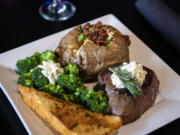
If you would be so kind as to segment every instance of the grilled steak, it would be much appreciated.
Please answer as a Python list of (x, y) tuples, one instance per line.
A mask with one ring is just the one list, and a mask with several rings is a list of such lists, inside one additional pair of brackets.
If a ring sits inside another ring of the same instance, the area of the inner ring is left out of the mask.
[(142, 86), (142, 91), (143, 89), (142, 95), (135, 97), (132, 96), (127, 89), (123, 88), (124, 89), (118, 89), (114, 86), (113, 85), (111, 81), (111, 76), (112, 72), (107, 69), (102, 72), (98, 75), (98, 84), (101, 85), (105, 85), (105, 90), (107, 94), (109, 100), (108, 103), (109, 107), (108, 108), (108, 112), (114, 115), (121, 116), (123, 121), (123, 124), (126, 124), (135, 120), (141, 116), (144, 112), (154, 104), (157, 94), (159, 90), (159, 81), (157, 78), (157, 77), (153, 71), (146, 67), (143, 67), (144, 70), (148, 72), (147, 73), (146, 77)]

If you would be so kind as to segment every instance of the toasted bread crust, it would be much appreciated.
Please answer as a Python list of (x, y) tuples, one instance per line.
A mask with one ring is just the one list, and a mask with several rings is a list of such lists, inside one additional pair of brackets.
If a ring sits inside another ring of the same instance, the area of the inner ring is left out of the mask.
[(57, 131), (63, 135), (107, 135), (111, 134), (121, 127), (122, 123), (121, 118), (117, 116), (105, 115), (93, 112), (90, 111), (86, 109), (79, 105), (59, 99), (47, 93), (38, 91), (33, 88), (30, 88), (19, 85), (18, 88), (23, 98), (24, 102), (38, 114), (41, 118), (47, 122)]

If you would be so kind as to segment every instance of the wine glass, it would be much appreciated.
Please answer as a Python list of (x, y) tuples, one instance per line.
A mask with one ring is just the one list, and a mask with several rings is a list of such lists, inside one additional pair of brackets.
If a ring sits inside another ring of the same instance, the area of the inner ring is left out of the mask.
[(76, 7), (70, 2), (66, 0), (53, 0), (51, 1), (47, 1), (42, 4), (39, 9), (39, 12), (42, 17), (47, 20), (52, 21), (64, 21), (68, 19), (74, 15), (76, 11)]

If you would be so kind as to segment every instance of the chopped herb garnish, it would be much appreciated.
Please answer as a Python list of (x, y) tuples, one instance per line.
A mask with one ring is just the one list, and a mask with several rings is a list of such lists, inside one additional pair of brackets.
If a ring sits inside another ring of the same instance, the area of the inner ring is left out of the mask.
[(82, 32), (81, 34), (79, 34), (78, 39), (79, 43), (81, 41), (83, 41), (84, 35)]
[(89, 29), (90, 33), (93, 29), (93, 27), (90, 27)]
[(108, 36), (107, 40), (108, 42), (113, 40), (113, 37), (112, 36)]
[(109, 68), (109, 70), (119, 77), (119, 78), (122, 82), (125, 88), (131, 93), (133, 97), (137, 97), (135, 96), (142, 94), (142, 89), (140, 84), (136, 81), (132, 77), (131, 73), (126, 70), (122, 70), (121, 67), (122, 66), (120, 66), (113, 68)]
[(85, 44), (87, 43), (89, 39), (87, 37), (84, 41), (84, 45)]

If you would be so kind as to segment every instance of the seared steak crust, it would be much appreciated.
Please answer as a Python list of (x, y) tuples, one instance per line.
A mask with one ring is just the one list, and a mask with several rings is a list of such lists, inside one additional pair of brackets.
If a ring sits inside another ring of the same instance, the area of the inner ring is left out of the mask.
[(135, 120), (140, 117), (143, 113), (151, 107), (154, 103), (159, 90), (159, 81), (157, 78), (157, 77), (153, 71), (146, 67), (143, 67), (146, 72), (147, 70), (147, 74), (145, 80), (143, 84), (142, 89), (143, 90), (142, 95), (140, 95), (135, 98), (131, 95), (127, 89), (118, 89), (114, 86), (113, 85), (111, 81), (111, 76), (112, 72), (107, 69), (102, 72), (98, 75), (98, 84), (101, 85), (106, 85), (105, 88), (108, 98), (109, 99), (108, 102), (109, 107), (108, 108), (108, 112), (114, 115), (121, 116), (123, 121), (123, 124), (126, 124)]

